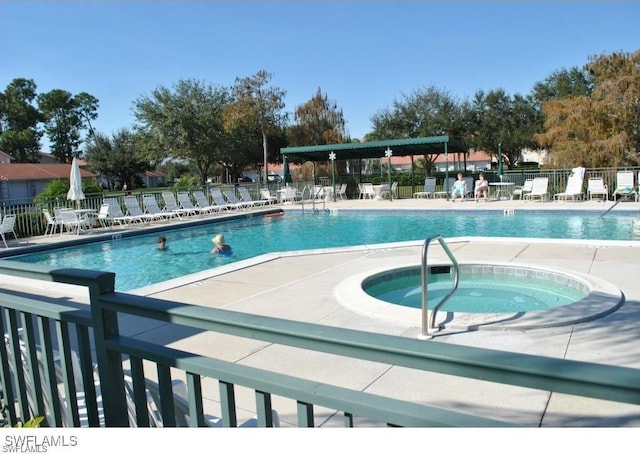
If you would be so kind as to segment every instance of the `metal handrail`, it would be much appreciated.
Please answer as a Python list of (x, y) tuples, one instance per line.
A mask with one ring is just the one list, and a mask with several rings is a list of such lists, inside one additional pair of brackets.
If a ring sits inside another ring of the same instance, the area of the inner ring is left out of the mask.
[[(422, 257), (422, 336), (425, 337), (429, 336), (429, 325), (434, 329), (437, 311), (441, 308), (456, 290), (459, 282), (459, 265), (456, 259), (446, 244), (443, 238), (439, 235), (435, 235), (426, 239), (423, 246)], [(427, 264), (428, 248), (430, 244), (433, 240), (437, 240), (448, 256), (452, 263), (454, 268), (454, 283), (453, 287), (441, 301), (436, 305), (432, 311), (430, 324), (428, 314), (428, 268)]]

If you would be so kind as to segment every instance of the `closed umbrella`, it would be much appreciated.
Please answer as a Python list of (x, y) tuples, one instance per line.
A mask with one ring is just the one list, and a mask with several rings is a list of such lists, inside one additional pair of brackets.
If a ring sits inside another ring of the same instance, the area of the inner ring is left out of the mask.
[(76, 201), (79, 205), (79, 201), (85, 199), (85, 196), (82, 190), (82, 186), (81, 175), (78, 161), (77, 157), (74, 157), (72, 162), (70, 176), (70, 188), (67, 194), (67, 199), (69, 200)]
[(284, 173), (283, 177), (285, 184), (290, 183), (292, 183), (292, 179), (288, 161), (286, 157), (283, 160), (284, 167), (283, 172)]

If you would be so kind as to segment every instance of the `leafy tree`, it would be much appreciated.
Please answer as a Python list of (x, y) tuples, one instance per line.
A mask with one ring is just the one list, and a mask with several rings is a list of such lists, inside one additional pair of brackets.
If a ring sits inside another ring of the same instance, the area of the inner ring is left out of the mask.
[(68, 179), (55, 179), (50, 181), (38, 195), (34, 199), (36, 203), (41, 203), (55, 197), (65, 197), (69, 189), (70, 184)]
[(79, 148), (82, 142), (81, 133), (87, 127), (91, 128), (90, 120), (97, 118), (98, 99), (84, 92), (74, 96), (69, 92), (58, 88), (46, 93), (38, 95), (38, 105), (44, 117), (45, 130), (51, 144), (51, 154), (58, 158), (61, 162), (72, 162), (73, 156), (79, 153)]
[(576, 67), (555, 71), (547, 78), (543, 82), (539, 82), (534, 85), (532, 92), (532, 96), (539, 107), (543, 102), (555, 99), (564, 98), (570, 96), (586, 96), (590, 94), (593, 89), (593, 81), (591, 76), (588, 72), (581, 70)]
[(99, 133), (95, 134), (94, 139), (86, 148), (86, 158), (93, 172), (107, 180), (110, 188), (114, 187), (117, 182), (126, 183), (129, 188), (133, 188), (137, 181), (136, 176), (150, 168), (149, 164), (138, 151), (140, 140), (136, 134), (127, 129), (121, 129), (113, 134), (111, 138)]
[(315, 96), (305, 103), (297, 107), (294, 118), (296, 124), (289, 128), (288, 134), (292, 146), (317, 145), (333, 144), (349, 142), (350, 139), (346, 129), (346, 122), (343, 115), (342, 109), (339, 109), (336, 102), (329, 100), (327, 95), (322, 93), (319, 87)]
[(229, 89), (221, 87), (215, 87), (193, 80), (180, 80), (173, 88), (159, 87), (149, 96), (144, 96), (134, 101), (134, 113), (140, 123), (139, 128), (146, 138), (153, 137), (153, 142), (144, 150), (148, 153), (153, 154), (158, 158), (169, 156), (185, 160), (194, 164), (197, 169), (201, 183), (204, 184), (210, 171), (218, 161), (227, 144), (227, 138), (223, 122), (223, 111), (230, 99)]
[(262, 70), (252, 76), (244, 78), (237, 78), (233, 87), (234, 99), (227, 108), (225, 112), (225, 123), (228, 129), (243, 128), (248, 131), (258, 128), (262, 142), (264, 182), (267, 182), (269, 153), (269, 134), (275, 130), (283, 128), (287, 120), (287, 115), (283, 110), (285, 106), (284, 99), (286, 92), (278, 87), (267, 86), (273, 75)]
[(580, 166), (590, 167), (635, 165), (639, 164), (640, 142), (640, 50), (633, 53), (616, 53), (591, 57), (585, 68), (593, 85), (592, 91), (586, 94), (572, 95), (544, 102), (542, 107), (545, 118), (545, 132), (537, 135), (536, 139), (541, 146), (551, 148), (553, 163), (558, 166)]
[[(375, 113), (371, 119), (374, 128), (373, 132), (367, 135), (367, 140), (379, 140), (438, 136), (445, 135), (461, 138), (463, 134), (463, 117), (459, 102), (447, 92), (432, 85), (423, 89), (415, 90), (409, 94), (402, 94), (399, 99), (394, 100), (392, 108), (385, 108)], [(437, 155), (424, 155), (426, 169), (432, 169), (437, 158)]]
[(512, 97), (506, 94), (502, 88), (486, 93), (482, 91), (476, 92), (474, 99), (464, 107), (466, 119), (466, 129), (465, 140), (468, 145), (478, 150), (487, 150), (492, 154), (497, 151), (500, 143), (503, 161), (509, 167), (515, 166), (519, 160), (523, 149), (536, 147), (536, 143), (533, 138), (534, 134), (541, 130), (542, 122), (541, 116), (532, 97), (517, 94)]
[(374, 129), (372, 136), (377, 140), (439, 136), (444, 135), (459, 136), (461, 132), (462, 120), (459, 104), (449, 93), (432, 85), (420, 90), (415, 90), (409, 94), (402, 94), (400, 99), (394, 100), (392, 109), (385, 108), (373, 115), (371, 119)]
[(36, 99), (36, 85), (33, 80), (17, 78), (8, 85), (4, 93), (0, 93), (0, 149), (11, 156), (18, 162), (37, 162), (40, 149), (40, 140), (42, 133), (38, 128), (38, 124), (41, 120), (41, 114), (33, 103)]

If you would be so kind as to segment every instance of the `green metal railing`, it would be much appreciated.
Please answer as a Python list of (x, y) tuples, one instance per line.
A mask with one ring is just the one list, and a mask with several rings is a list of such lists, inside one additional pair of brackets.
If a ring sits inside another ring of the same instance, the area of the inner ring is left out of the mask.
[[(121, 331), (118, 322), (125, 316), (135, 316), (137, 324), (153, 321), (224, 334), (419, 370), (612, 401), (640, 404), (640, 370), (636, 369), (470, 347), (364, 332), (210, 308), (114, 292), (115, 274), (103, 272), (56, 268), (20, 263), (0, 263), (0, 274), (83, 286), (88, 289), (90, 306), (62, 301), (36, 294), (0, 290), (0, 311), (6, 342), (0, 350), (1, 372), (1, 390), (9, 424), (39, 416), (46, 416), (45, 426), (177, 426), (181, 420), (192, 426), (207, 426), (207, 418), (203, 409), (203, 380), (217, 380), (220, 393), (222, 425), (233, 427), (238, 424), (235, 390), (238, 386), (254, 390), (258, 426), (269, 426), (274, 423), (271, 396), (279, 396), (296, 401), (297, 416), (287, 415), (290, 424), (307, 427), (315, 426), (314, 409), (320, 406), (344, 414), (345, 426), (353, 426), (359, 417), (393, 426), (510, 426), (509, 422), (490, 419), (298, 378), (242, 365), (138, 339)], [(172, 382), (178, 372), (186, 377), (187, 394), (183, 407), (176, 403)], [(157, 372), (155, 412), (149, 409), (149, 369)], [(103, 415), (98, 402), (101, 396)]]

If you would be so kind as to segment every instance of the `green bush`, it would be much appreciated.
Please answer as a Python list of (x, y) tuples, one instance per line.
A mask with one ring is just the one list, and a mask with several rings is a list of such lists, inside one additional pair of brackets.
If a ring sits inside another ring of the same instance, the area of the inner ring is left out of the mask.
[(174, 187), (177, 188), (189, 188), (198, 187), (199, 185), (199, 181), (196, 177), (192, 176), (183, 176), (175, 182)]

